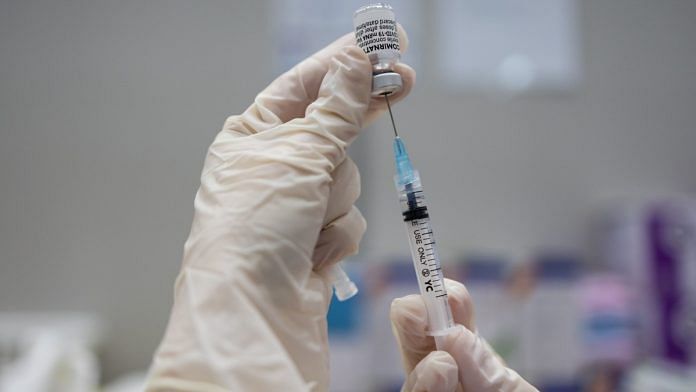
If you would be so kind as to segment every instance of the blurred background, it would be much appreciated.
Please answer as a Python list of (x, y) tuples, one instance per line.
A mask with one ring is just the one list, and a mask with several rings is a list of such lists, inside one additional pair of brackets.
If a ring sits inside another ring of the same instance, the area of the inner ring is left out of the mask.
[[(403, 59), (417, 69), (418, 83), (409, 97), (394, 108), (397, 124), (422, 175), (447, 276), (464, 281), (474, 297), (480, 331), (516, 371), (548, 391), (611, 390), (696, 391), (696, 131), (696, 1), (600, 0), (440, 0), (431, 2), (391, 1), (410, 38), (410, 51)], [(352, 13), (363, 1), (88, 1), (2, 0), (0, 10), (0, 379), (3, 390), (41, 390), (41, 380), (62, 377), (65, 390), (81, 390), (78, 385), (109, 384), (112, 392), (137, 387), (164, 330), (205, 152), (227, 115), (243, 112), (258, 91), (284, 70), (352, 28)], [(395, 296), (417, 291), (392, 181), (391, 126), (384, 118), (368, 128), (350, 151), (362, 172), (361, 209), (369, 224), (360, 254), (348, 263), (362, 293), (348, 302), (331, 304), (333, 390), (398, 390), (403, 379), (388, 320), (388, 304)]]

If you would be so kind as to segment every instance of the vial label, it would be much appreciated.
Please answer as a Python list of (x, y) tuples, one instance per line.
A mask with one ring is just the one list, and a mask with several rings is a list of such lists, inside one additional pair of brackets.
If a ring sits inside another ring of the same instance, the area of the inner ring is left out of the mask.
[(386, 53), (393, 52), (393, 56), (399, 56), (400, 49), (397, 28), (393, 12), (387, 9), (380, 9), (356, 15), (354, 20), (356, 41), (357, 45), (368, 55), (375, 52)]

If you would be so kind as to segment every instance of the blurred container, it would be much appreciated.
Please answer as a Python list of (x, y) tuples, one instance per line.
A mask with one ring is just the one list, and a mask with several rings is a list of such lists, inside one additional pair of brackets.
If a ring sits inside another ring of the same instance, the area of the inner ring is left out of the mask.
[(537, 282), (535, 291), (530, 297), (527, 317), (534, 321), (534, 326), (525, 330), (523, 338), (523, 350), (527, 353), (526, 357), (529, 369), (529, 378), (537, 385), (556, 390), (572, 390), (576, 387), (582, 358), (582, 342), (580, 336), (581, 315), (578, 298), (578, 286), (583, 269), (582, 265), (577, 257), (571, 253), (559, 252), (542, 252), (534, 258), (535, 273)]
[(103, 323), (93, 314), (53, 312), (51, 313), (0, 313), (0, 381), (0, 392), (13, 392), (17, 391), (30, 392), (92, 392), (98, 387), (99, 377), (99, 366), (95, 351), (103, 337)]
[(635, 339), (636, 325), (633, 299), (625, 280), (619, 276), (612, 274), (596, 274), (585, 278), (579, 283), (579, 289), (582, 324), (583, 358), (585, 364), (602, 363), (608, 363), (621, 367), (629, 365), (635, 358)]
[(647, 227), (649, 252), (648, 271), (654, 275), (650, 287), (653, 298), (651, 311), (655, 315), (651, 329), (651, 335), (655, 337), (652, 354), (667, 361), (682, 365), (696, 366), (696, 205), (693, 201), (687, 202), (668, 201), (651, 206), (648, 213)]
[(600, 248), (600, 259), (625, 278), (630, 288), (635, 294), (638, 327), (638, 354), (642, 357), (655, 359), (686, 367), (694, 367), (696, 363), (696, 200), (677, 197), (656, 202), (630, 205), (626, 203), (615, 206), (605, 213), (601, 232), (604, 236)]

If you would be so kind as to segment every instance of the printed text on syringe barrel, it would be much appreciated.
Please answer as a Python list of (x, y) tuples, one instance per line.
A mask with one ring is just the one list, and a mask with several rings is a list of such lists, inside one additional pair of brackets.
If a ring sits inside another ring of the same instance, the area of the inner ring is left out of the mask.
[(410, 235), (415, 257), (417, 253), (418, 263), (420, 269), (417, 274), (423, 288), (427, 294), (433, 295), (437, 298), (447, 296), (442, 284), (441, 268), (436, 258), (434, 246), (435, 242), (430, 224), (426, 206), (421, 206), (403, 212), (404, 220), (409, 226)]

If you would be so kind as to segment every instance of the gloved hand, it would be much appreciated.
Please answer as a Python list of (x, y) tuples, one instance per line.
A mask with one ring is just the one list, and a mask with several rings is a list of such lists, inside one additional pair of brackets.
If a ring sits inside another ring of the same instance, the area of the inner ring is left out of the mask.
[[(327, 390), (329, 373), (326, 316), (331, 295), (329, 283), (321, 275), (322, 269), (355, 252), (366, 224), (353, 204), (359, 194), (359, 176), (355, 165), (346, 155), (346, 149), (364, 126), (386, 109), (383, 99), (371, 99), (371, 66), (366, 54), (355, 45), (353, 34), (348, 34), (282, 75), (257, 96), (254, 103), (241, 115), (229, 118), (209, 149), (195, 201), (195, 213), (190, 235), (185, 245), (182, 268), (176, 282), (174, 304), (166, 332), (151, 366), (147, 387), (149, 391), (274, 391)], [(395, 70), (403, 76), (404, 89), (392, 99), (396, 101), (408, 94), (415, 78), (415, 72), (401, 63)], [(401, 37), (403, 48), (407, 43), (405, 35)]]
[(465, 285), (445, 278), (449, 301), (457, 330), (445, 337), (443, 351), (436, 351), (434, 339), (426, 334), (427, 327), (427, 315), (424, 303), (419, 295), (410, 295), (393, 301), (390, 314), (394, 333), (400, 348), (407, 379), (402, 389), (409, 392), (424, 391), (434, 392), (457, 391), (475, 392), (512, 391), (525, 392), (537, 390), (514, 371), (506, 367), (505, 363), (477, 333), (474, 324), (473, 303)]

